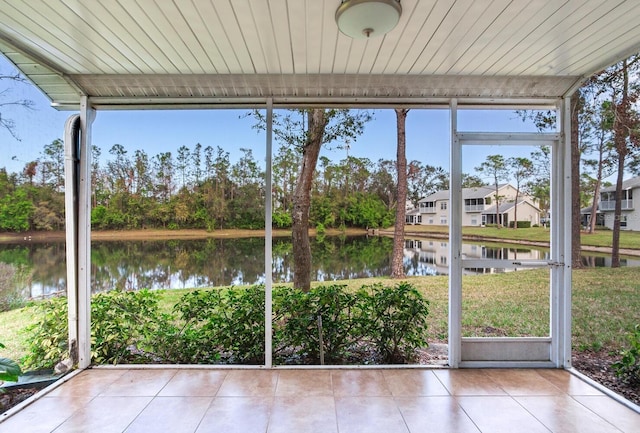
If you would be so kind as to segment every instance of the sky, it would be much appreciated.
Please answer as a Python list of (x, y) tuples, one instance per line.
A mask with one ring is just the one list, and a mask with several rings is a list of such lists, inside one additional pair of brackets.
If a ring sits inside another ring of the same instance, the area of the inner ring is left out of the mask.
[[(92, 140), (102, 151), (101, 163), (110, 157), (108, 150), (115, 144), (122, 144), (132, 157), (136, 149), (144, 149), (150, 156), (169, 151), (175, 155), (177, 148), (184, 145), (192, 149), (197, 142), (205, 146), (219, 146), (229, 152), (232, 164), (240, 157), (240, 148), (251, 148), (255, 159), (264, 167), (265, 153), (265, 134), (252, 128), (254, 121), (246, 116), (248, 110), (153, 110), (119, 111), (98, 111), (92, 130)], [(0, 116), (14, 120), (19, 141), (15, 139), (5, 130), (0, 130), (0, 167), (4, 167), (10, 172), (21, 172), (27, 162), (38, 159), (44, 146), (55, 140), (63, 138), (65, 121), (74, 111), (58, 111), (50, 106), (50, 101), (34, 86), (29, 84), (0, 87), (0, 103), (18, 99), (28, 99), (34, 103), (33, 109), (0, 105)], [(413, 109), (408, 113), (406, 127), (407, 159), (449, 169), (449, 111), (440, 109)], [(349, 146), (349, 156), (369, 158), (373, 162), (383, 159), (396, 160), (396, 115), (392, 109), (372, 110), (374, 119), (366, 124), (364, 134)], [(458, 131), (502, 131), (506, 132), (535, 131), (534, 126), (519, 119), (512, 110), (488, 110), (480, 111), (458, 110)], [(470, 174), (488, 155), (498, 153), (506, 156), (529, 156), (533, 148), (504, 146), (499, 148), (488, 146), (474, 146), (463, 150), (463, 171)], [(348, 150), (341, 148), (342, 142), (322, 149), (321, 154), (336, 162), (346, 157)], [(0, 75), (14, 71), (13, 66), (0, 55)], [(7, 86), (2, 80), (0, 86)]]

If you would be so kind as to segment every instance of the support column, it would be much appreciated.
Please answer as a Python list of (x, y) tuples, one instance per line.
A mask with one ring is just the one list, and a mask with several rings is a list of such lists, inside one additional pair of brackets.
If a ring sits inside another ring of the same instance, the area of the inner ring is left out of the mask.
[(571, 164), (571, 127), (570, 98), (566, 97), (559, 105), (557, 111), (557, 125), (562, 138), (552, 151), (551, 190), (551, 231), (550, 235), (551, 259), (554, 264), (551, 270), (551, 278), (550, 311), (552, 346), (551, 359), (557, 368), (568, 368), (571, 364), (571, 251), (572, 237)]
[(78, 206), (77, 234), (78, 240), (78, 343), (78, 366), (82, 369), (87, 368), (91, 363), (91, 244), (91, 126), (95, 118), (95, 110), (91, 108), (89, 98), (83, 95), (81, 102), (80, 119), (80, 129)]
[(451, 130), (450, 157), (450, 190), (449, 203), (450, 207), (449, 232), (449, 309), (448, 332), (448, 349), (449, 367), (458, 368), (461, 360), (461, 341), (462, 289), (462, 259), (461, 255), (462, 237), (462, 155), (461, 146), (457, 134), (457, 100), (453, 99), (450, 103), (450, 126)]
[(68, 346), (71, 365), (76, 365), (78, 361), (78, 271), (79, 264), (77, 251), (78, 233), (78, 186), (79, 158), (79, 139), (80, 117), (77, 113), (68, 118), (65, 124), (64, 146), (65, 150), (65, 210), (66, 244), (67, 297), (68, 311)]
[(265, 173), (265, 367), (272, 368), (272, 268), (273, 264), (272, 257), (272, 157), (273, 113), (273, 102), (271, 98), (268, 98), (267, 103), (266, 130), (266, 155), (265, 160), (266, 164)]
[(563, 240), (564, 256), (562, 281), (560, 294), (559, 313), (560, 317), (559, 324), (560, 335), (558, 336), (559, 346), (557, 365), (560, 368), (571, 368), (572, 338), (571, 317), (572, 295), (572, 265), (573, 261), (572, 238), (573, 215), (572, 202), (572, 158), (573, 146), (571, 140), (572, 122), (571, 101), (570, 97), (565, 97), (563, 103), (563, 114), (562, 118), (564, 143), (563, 150), (563, 188), (565, 196), (563, 200), (564, 225)]

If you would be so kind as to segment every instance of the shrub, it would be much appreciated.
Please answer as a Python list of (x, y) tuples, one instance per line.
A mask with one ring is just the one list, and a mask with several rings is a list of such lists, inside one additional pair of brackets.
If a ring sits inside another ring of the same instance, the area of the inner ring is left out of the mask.
[(402, 282), (393, 287), (385, 286), (379, 284), (371, 286), (370, 291), (371, 295), (369, 317), (369, 333), (381, 358), (384, 363), (402, 363), (413, 359), (417, 348), (428, 346), (426, 339), (428, 307), (429, 302), (423, 298), (422, 294), (408, 282)]
[(178, 316), (164, 322), (156, 341), (157, 345), (155, 352), (160, 359), (175, 363), (214, 363), (219, 362), (220, 356), (218, 352), (216, 331), (209, 325), (209, 319), (214, 313), (219, 303), (220, 292), (216, 290), (206, 291), (195, 290), (182, 296), (172, 311)]
[[(150, 348), (155, 337), (162, 325), (163, 319), (158, 310), (158, 297), (157, 293), (144, 290), (133, 292), (114, 291), (93, 295), (91, 306), (92, 326), (91, 332), (92, 354), (93, 361), (99, 363), (111, 363), (143, 361), (147, 358), (145, 350)], [(36, 316), (39, 316), (39, 321), (27, 328), (27, 347), (28, 353), (24, 360), (26, 366), (33, 368), (52, 368), (60, 361), (68, 357), (68, 331), (67, 298), (54, 298), (37, 304)]]
[[(517, 228), (531, 228), (531, 222), (529, 221), (517, 221)], [(512, 221), (509, 223), (509, 227), (512, 228), (514, 227), (515, 223), (516, 222)]]
[[(322, 346), (326, 363), (337, 363), (348, 358), (352, 350), (363, 338), (364, 322), (368, 321), (361, 291), (357, 293), (348, 292), (344, 286), (331, 285), (313, 288), (307, 293), (291, 288), (280, 288), (274, 291), (274, 302), (276, 354), (289, 356), (288, 362), (318, 362), (320, 358), (320, 348)], [(320, 340), (320, 326), (322, 330), (322, 340)]]
[(230, 362), (247, 363), (264, 363), (264, 337), (265, 333), (264, 306), (264, 286), (258, 285), (244, 289), (232, 288), (225, 290), (218, 313), (210, 319), (212, 326), (217, 327), (221, 346), (225, 352), (231, 352), (232, 356), (228, 357)]
[[(264, 363), (264, 286), (257, 285), (251, 287), (191, 291), (182, 296), (169, 314), (160, 313), (158, 305), (159, 293), (145, 290), (134, 292), (113, 291), (95, 295), (92, 300), (92, 360), (97, 363), (144, 362), (195, 363)], [(417, 348), (426, 346), (428, 303), (414, 287), (406, 282), (392, 287), (380, 285), (366, 286), (355, 292), (338, 285), (318, 286), (307, 293), (290, 288), (274, 287), (273, 300), (274, 321), (273, 326), (275, 355), (285, 363), (318, 363), (321, 347), (327, 363), (348, 363), (365, 356), (369, 362), (401, 363), (411, 359)], [(37, 304), (39, 321), (28, 328), (28, 354), (25, 358), (25, 365), (36, 368), (51, 368), (59, 361), (68, 357), (67, 304), (65, 298), (56, 298)], [(318, 317), (322, 323), (320, 335)]]
[(27, 336), (27, 354), (23, 360), (25, 367), (35, 369), (48, 368), (52, 368), (60, 361), (68, 357), (68, 329), (67, 302), (66, 298), (52, 298), (52, 299), (42, 302), (36, 304), (35, 316), (39, 318), (37, 322), (31, 325), (26, 328)]
[(263, 363), (264, 356), (264, 286), (253, 286), (246, 289), (231, 288), (202, 291), (198, 290), (184, 294), (173, 309), (178, 316), (171, 324), (166, 320), (155, 352), (168, 362), (191, 363), (216, 363), (221, 361), (240, 363)]
[(158, 293), (145, 290), (130, 292), (114, 290), (109, 292), (96, 294), (92, 297), (91, 310), (92, 330), (91, 334), (92, 344), (92, 358), (94, 362), (101, 364), (111, 363), (115, 364), (125, 361), (132, 362), (144, 360), (146, 351), (152, 348), (155, 337), (163, 321), (158, 308)]
[(629, 346), (621, 351), (620, 350), (621, 360), (614, 363), (612, 366), (617, 376), (627, 383), (634, 384), (640, 384), (640, 324), (638, 324), (631, 333), (628, 334)]
[(317, 287), (306, 293), (290, 288), (281, 288), (274, 296), (276, 354), (283, 355), (292, 350), (296, 358), (285, 360), (291, 362), (317, 362), (321, 343), (317, 317), (322, 318), (322, 345), (327, 363), (347, 363), (358, 353), (373, 351), (376, 359), (384, 363), (402, 363), (412, 359), (417, 348), (427, 346), (426, 335), (427, 327), (428, 303), (417, 289), (407, 283), (401, 283), (393, 287), (380, 285), (364, 286), (356, 292), (350, 292), (343, 286), (337, 285)]

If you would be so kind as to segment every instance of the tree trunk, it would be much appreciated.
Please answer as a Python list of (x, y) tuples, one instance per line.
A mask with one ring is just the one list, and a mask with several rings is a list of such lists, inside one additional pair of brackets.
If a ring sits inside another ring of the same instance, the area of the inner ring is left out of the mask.
[(601, 137), (599, 148), (599, 152), (598, 165), (595, 188), (592, 205), (590, 222), (589, 229), (589, 234), (593, 234), (595, 232), (595, 228), (597, 220), (597, 215), (600, 192), (602, 182), (603, 170), (603, 153), (602, 148), (603, 144), (603, 140)]
[(618, 171), (616, 183), (614, 219), (612, 242), (612, 268), (616, 268), (620, 267), (620, 238), (622, 194), (622, 187), (624, 171), (625, 158), (625, 154), (619, 154), (618, 159)]
[(310, 291), (311, 275), (311, 253), (309, 235), (309, 215), (311, 199), (311, 187), (313, 180), (313, 176), (323, 140), (323, 136), (327, 121), (324, 109), (313, 109), (308, 111), (308, 133), (304, 147), (300, 170), (293, 198), (292, 227), (292, 235), (294, 270), (293, 284), (295, 288), (306, 292)]
[(590, 221), (589, 230), (588, 229), (589, 234), (593, 234), (595, 232), (595, 228), (597, 220), (597, 212), (598, 208), (600, 191), (601, 187), (601, 179), (602, 173), (601, 175), (600, 168), (598, 175), (596, 183), (595, 188), (592, 207), (591, 212), (591, 217)]
[(628, 126), (626, 121), (629, 108), (628, 93), (629, 82), (627, 61), (625, 59), (622, 63), (623, 82), (622, 87), (622, 96), (620, 104), (615, 106), (614, 133), (614, 143), (618, 156), (618, 169), (616, 185), (614, 218), (612, 242), (612, 268), (620, 267), (620, 237), (622, 198), (622, 186), (624, 173), (625, 159), (628, 152), (628, 148), (626, 143)]
[(406, 140), (406, 135), (405, 128), (408, 109), (396, 109), (397, 121), (397, 201), (395, 219), (394, 237), (391, 276), (393, 278), (405, 278), (403, 262), (404, 242), (404, 230), (406, 214), (407, 179)]
[(518, 221), (517, 216), (517, 211), (519, 195), (519, 191), (520, 187), (518, 183), (518, 187), (516, 191), (514, 207), (514, 229), (518, 229), (517, 224)]
[(499, 187), (498, 180), (496, 177), (495, 182), (495, 191), (496, 211), (496, 224), (497, 228), (501, 228), (502, 226), (500, 217), (499, 206)]
[(572, 183), (571, 187), (572, 203), (572, 266), (574, 269), (582, 267), (581, 256), (581, 225), (580, 192), (580, 163), (581, 157), (580, 153), (579, 132), (579, 112), (581, 108), (581, 94), (579, 89), (571, 97), (571, 175)]

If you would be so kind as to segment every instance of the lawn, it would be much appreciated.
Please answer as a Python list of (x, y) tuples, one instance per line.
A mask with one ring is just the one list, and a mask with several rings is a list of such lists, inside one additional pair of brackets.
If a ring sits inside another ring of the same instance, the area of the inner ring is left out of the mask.
[[(489, 239), (510, 240), (516, 240), (536, 242), (549, 242), (550, 231), (549, 228), (539, 227), (512, 229), (491, 227), (463, 227), (463, 236), (472, 238), (477, 237)], [(584, 232), (581, 235), (581, 243), (586, 246), (611, 247), (612, 239), (612, 231), (608, 230), (597, 230), (592, 235)], [(448, 226), (435, 226), (413, 225), (404, 227), (408, 237), (414, 233), (426, 236), (433, 234), (440, 236), (448, 235)], [(635, 249), (640, 250), (640, 232), (628, 231), (621, 231), (620, 242), (620, 247), (626, 249)], [(386, 230), (393, 232), (393, 227)]]
[[(463, 276), (463, 336), (544, 336), (548, 334), (549, 322), (549, 296), (548, 292), (549, 270), (539, 269), (500, 274)], [(595, 268), (575, 270), (573, 274), (573, 349), (617, 350), (625, 344), (625, 334), (640, 322), (640, 268)], [(447, 320), (448, 278), (444, 276), (429, 277), (413, 277), (407, 279), (424, 293), (430, 304), (429, 325), (431, 341), (444, 341), (447, 335)], [(0, 341), (8, 347), (0, 351), (0, 357), (19, 359), (24, 355), (24, 335), (19, 331), (36, 320), (33, 305), (0, 314)], [(162, 307), (168, 310), (186, 290), (162, 291)], [(393, 285), (395, 281), (380, 278), (351, 280), (339, 282), (353, 288), (377, 282)]]

